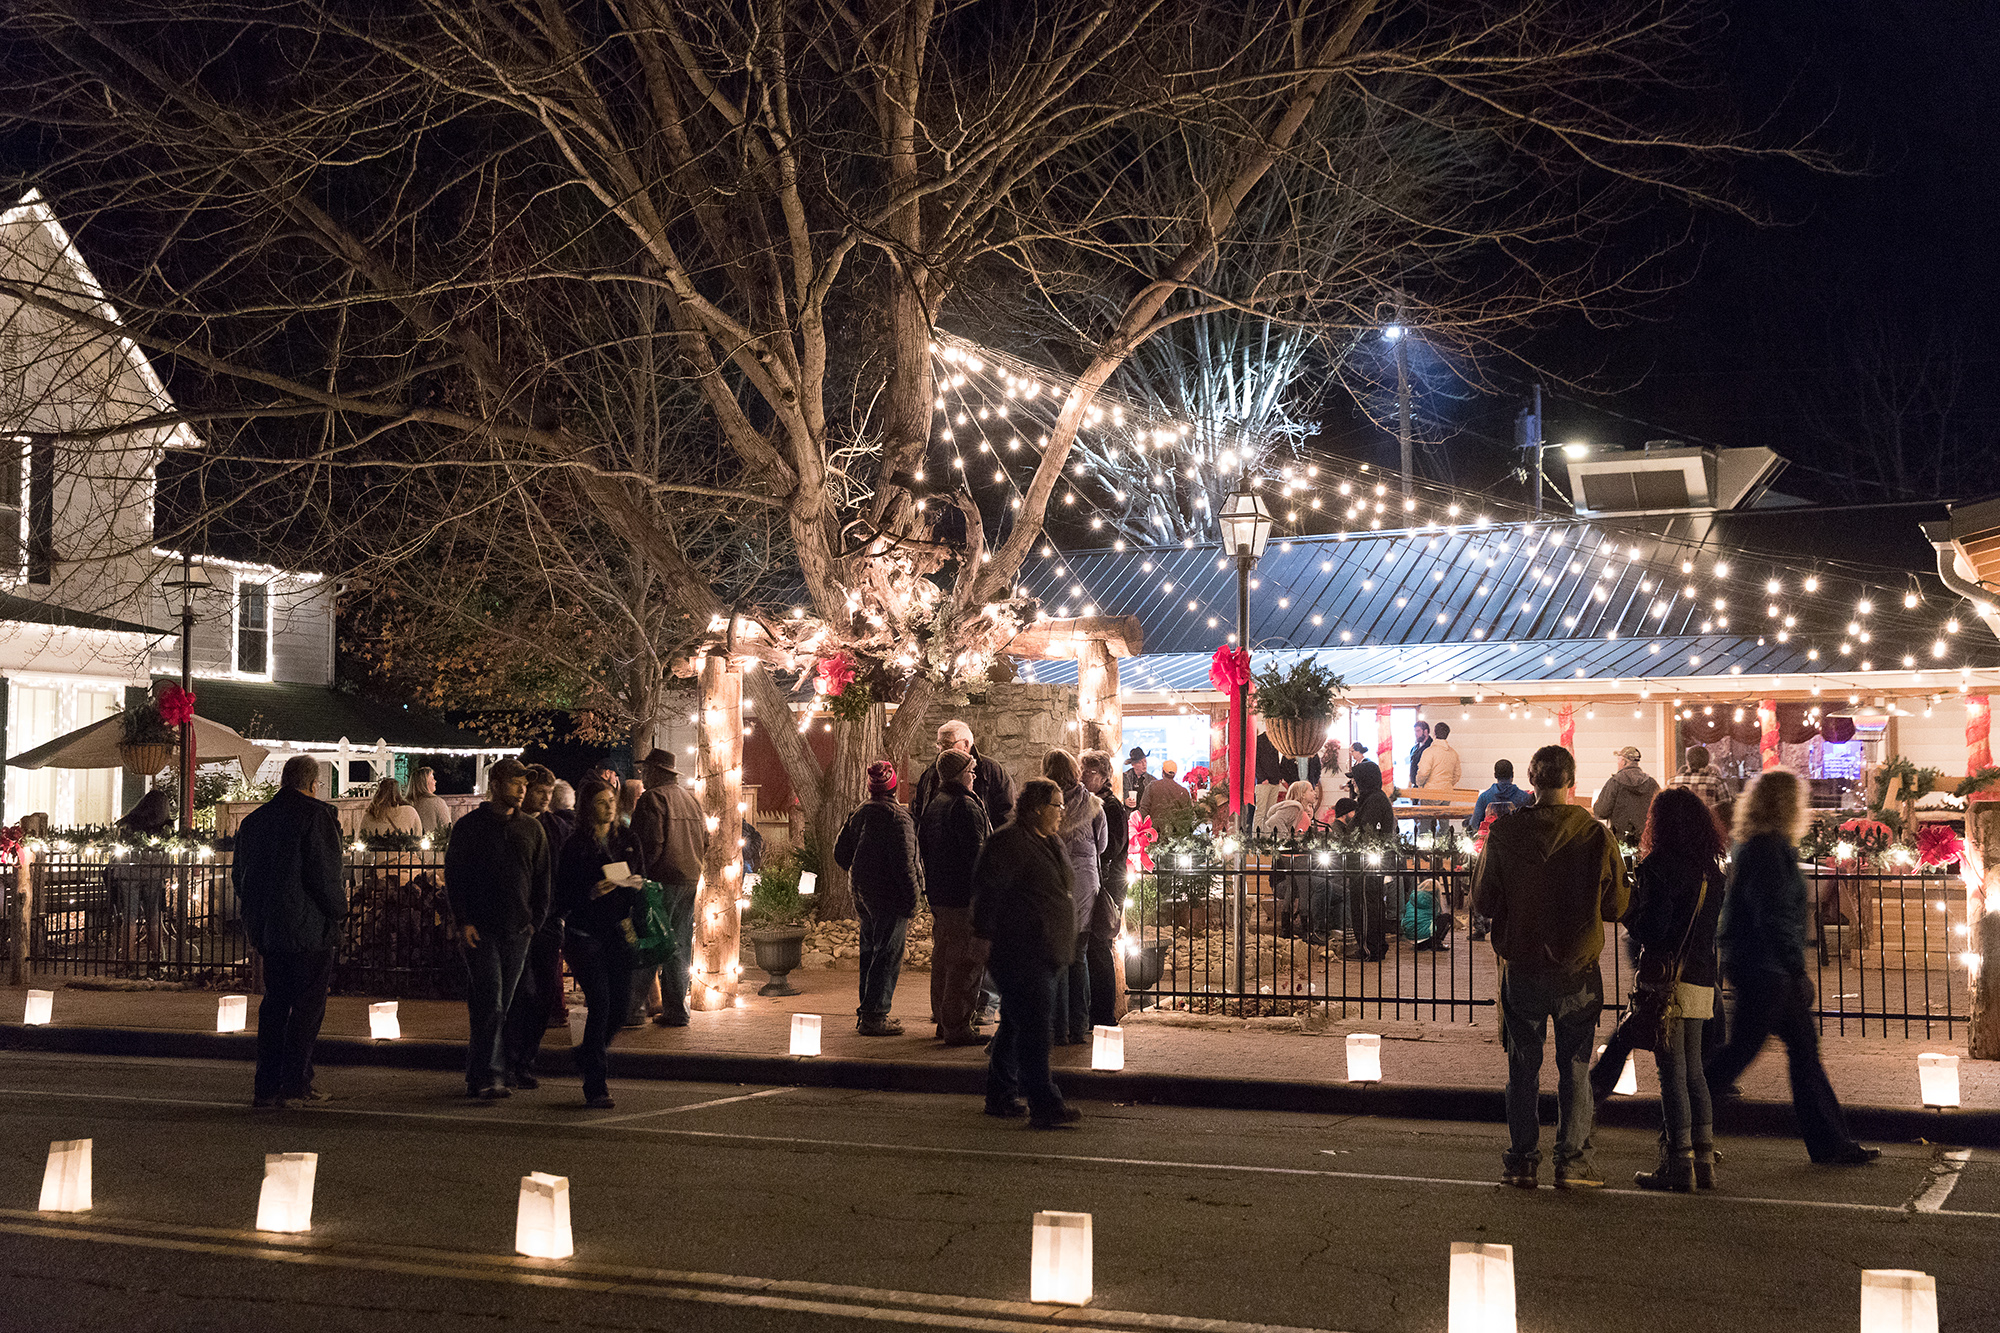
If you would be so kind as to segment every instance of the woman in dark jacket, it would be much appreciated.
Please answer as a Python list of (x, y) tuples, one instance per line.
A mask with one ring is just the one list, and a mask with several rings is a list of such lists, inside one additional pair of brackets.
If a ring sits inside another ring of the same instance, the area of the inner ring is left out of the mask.
[(1795, 845), (1805, 826), (1804, 783), (1788, 770), (1764, 771), (1737, 802), (1731, 867), (1718, 933), (1723, 966), (1736, 997), (1729, 1042), (1707, 1062), (1707, 1082), (1730, 1094), (1736, 1079), (1774, 1033), (1786, 1045), (1795, 1115), (1811, 1159), (1818, 1164), (1856, 1165), (1874, 1161), (1881, 1153), (1853, 1139), (1820, 1058), (1813, 1008), (1815, 993), (1804, 962), (1808, 896)]
[(990, 945), (989, 968), (1002, 994), (1001, 1022), (990, 1047), (985, 1112), (1002, 1118), (1029, 1114), (1032, 1127), (1051, 1130), (1076, 1122), (1081, 1114), (1066, 1104), (1049, 1071), (1057, 975), (1071, 963), (1076, 943), (1072, 876), (1068, 856), (1057, 834), (1065, 815), (1062, 791), (1046, 778), (1023, 783), (1012, 821), (988, 839), (974, 872), (973, 930)]
[(563, 953), (585, 999), (587, 1014), (582, 1040), (575, 1053), (587, 1107), (610, 1110), (614, 1105), (607, 1085), (607, 1047), (631, 990), (632, 967), (630, 917), (639, 897), (635, 888), (606, 879), (604, 868), (623, 861), (631, 877), (645, 876), (641, 845), (618, 818), (619, 792), (591, 781), (579, 792), (577, 824), (565, 842), (556, 868), (551, 913), (564, 921)]
[(852, 813), (838, 838), (834, 854), (837, 865), (850, 872), (858, 920), (860, 965), (857, 1032), (871, 1036), (902, 1035), (902, 1024), (889, 1016), (903, 960), (908, 927), (924, 885), (916, 827), (908, 810), (895, 799), (897, 776), (893, 764), (879, 760), (868, 766), (869, 799)]
[(1091, 1026), (1116, 1026), (1118, 972), (1116, 964), (1117, 939), (1121, 932), (1128, 880), (1129, 814), (1121, 801), (1111, 799), (1113, 778), (1112, 757), (1108, 750), (1086, 750), (1081, 757), (1084, 787), (1100, 800), (1106, 823), (1107, 841), (1099, 862), (1099, 882), (1087, 936), (1090, 1021)]
[(1713, 1187), (1713, 1114), (1701, 1048), (1703, 1028), (1713, 1012), (1718, 973), (1716, 934), (1723, 898), (1723, 832), (1703, 801), (1687, 788), (1666, 788), (1653, 796), (1641, 837), (1637, 885), (1625, 923), (1642, 965), (1651, 958), (1682, 956), (1676, 1000), (1680, 1016), (1670, 1022), (1668, 1049), (1654, 1051), (1664, 1124), (1658, 1165), (1654, 1171), (1634, 1175), (1639, 1188), (1683, 1192)]

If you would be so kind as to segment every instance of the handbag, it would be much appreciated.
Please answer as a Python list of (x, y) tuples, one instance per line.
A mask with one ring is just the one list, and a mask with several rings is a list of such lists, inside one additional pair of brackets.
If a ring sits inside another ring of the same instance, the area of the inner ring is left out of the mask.
[(1652, 952), (1643, 952), (1635, 970), (1635, 979), (1626, 1017), (1618, 1026), (1617, 1033), (1629, 1048), (1656, 1052), (1667, 1049), (1670, 1039), (1671, 1024), (1679, 1019), (1677, 991), (1686, 949), (1705, 900), (1708, 880), (1705, 874), (1683, 938), (1672, 955), (1655, 956)]
[(675, 946), (672, 914), (666, 900), (664, 886), (649, 879), (642, 882), (633, 911), (623, 924), (628, 948), (636, 965), (643, 968), (662, 964), (673, 954)]

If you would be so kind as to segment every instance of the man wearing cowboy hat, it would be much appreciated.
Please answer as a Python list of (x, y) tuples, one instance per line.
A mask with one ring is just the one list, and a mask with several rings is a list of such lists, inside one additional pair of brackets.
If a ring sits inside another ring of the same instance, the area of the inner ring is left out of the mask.
[(1129, 806), (1137, 806), (1152, 778), (1147, 772), (1147, 752), (1135, 745), (1128, 752), (1125, 771), (1122, 776), (1121, 790)]
[[(673, 924), (674, 951), (661, 966), (661, 1012), (654, 1022), (662, 1026), (687, 1026), (689, 1018), (686, 1000), (692, 956), (692, 931), (695, 896), (708, 848), (709, 833), (699, 804), (676, 770), (674, 754), (657, 747), (638, 765), (647, 789), (634, 808), (631, 827), (652, 876), (665, 888), (670, 917)], [(643, 996), (650, 989), (653, 973), (648, 969), (635, 977), (635, 995)]]

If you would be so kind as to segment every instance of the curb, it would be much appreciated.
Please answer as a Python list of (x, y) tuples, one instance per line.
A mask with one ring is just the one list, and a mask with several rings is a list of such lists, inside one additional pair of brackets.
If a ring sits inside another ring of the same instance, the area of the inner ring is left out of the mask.
[[(1280, 1079), (1252, 1079), (1128, 1071), (1062, 1070), (1059, 1075), (1067, 1095), (1078, 1100), (1139, 1103), (1210, 1109), (1285, 1111), (1312, 1114), (1505, 1123), (1504, 1092), (1492, 1089)], [(984, 1094), (985, 1067), (908, 1061), (678, 1052), (620, 1052), (614, 1057), (614, 1078), (685, 1082), (755, 1084), (973, 1096)], [(0, 1050), (101, 1055), (254, 1061), (255, 1035), (106, 1027), (0, 1024)], [(1851, 1129), (1859, 1138), (1891, 1142), (1925, 1141), (1968, 1147), (2000, 1148), (2000, 1111), (1975, 1109), (1929, 1110), (1893, 1106), (1849, 1105), (1844, 1108)], [(461, 1042), (414, 1039), (380, 1042), (322, 1037), (314, 1048), (315, 1064), (461, 1071), (466, 1051)], [(1723, 1132), (1783, 1137), (1798, 1132), (1790, 1104), (1737, 1098), (1717, 1103), (1717, 1125)], [(1656, 1099), (1620, 1097), (1599, 1110), (1600, 1125), (1654, 1129), (1660, 1121)], [(537, 1072), (558, 1076), (572, 1072), (561, 1051), (544, 1051)], [(1543, 1123), (1553, 1122), (1556, 1096), (1543, 1093)]]

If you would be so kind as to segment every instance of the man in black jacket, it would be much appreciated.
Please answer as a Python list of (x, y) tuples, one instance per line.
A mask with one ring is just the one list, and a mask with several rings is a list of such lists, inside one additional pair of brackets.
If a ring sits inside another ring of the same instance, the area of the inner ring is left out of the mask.
[[(975, 763), (972, 790), (985, 806), (989, 824), (993, 829), (1002, 826), (1011, 818), (1015, 797), (1014, 784), (1002, 764), (978, 751), (971, 728), (962, 721), (954, 719), (940, 725), (935, 736), (939, 756), (954, 748), (970, 755)], [(910, 805), (912, 819), (920, 818), (924, 809), (939, 789), (938, 765), (934, 762), (918, 779)]]
[(313, 1087), (312, 1050), (323, 1019), (331, 967), (347, 907), (339, 821), (333, 807), (316, 799), (319, 762), (303, 754), (287, 761), (274, 799), (247, 816), (238, 830), (231, 875), (249, 941), (263, 959), (265, 992), (259, 1008), (253, 1106), (283, 1108), (288, 1101), (321, 1102), (329, 1098)]
[(973, 1031), (972, 1018), (986, 961), (986, 950), (971, 930), (971, 888), (973, 868), (991, 832), (984, 806), (972, 791), (974, 761), (971, 754), (951, 748), (940, 755), (937, 765), (941, 780), (937, 794), (925, 807), (917, 829), (925, 889), (933, 914), (933, 954), (931, 974), (931, 998), (937, 1034), (948, 1046), (983, 1045), (986, 1039)]
[(492, 1100), (509, 1096), (500, 1029), (519, 980), (531, 939), (550, 908), (553, 872), (547, 839), (537, 818), (522, 811), (528, 783), (528, 770), (511, 757), (495, 763), (488, 775), (488, 800), (455, 823), (446, 859), (446, 887), (455, 922), (462, 938), (468, 973), (469, 1034), (466, 1080), (468, 1097)]
[(894, 797), (897, 777), (893, 764), (878, 760), (868, 766), (869, 799), (852, 813), (838, 838), (834, 854), (837, 865), (850, 872), (859, 928), (860, 974), (857, 1030), (864, 1036), (902, 1035), (902, 1024), (889, 1016), (903, 959), (907, 929), (924, 885), (915, 825), (908, 811)]

